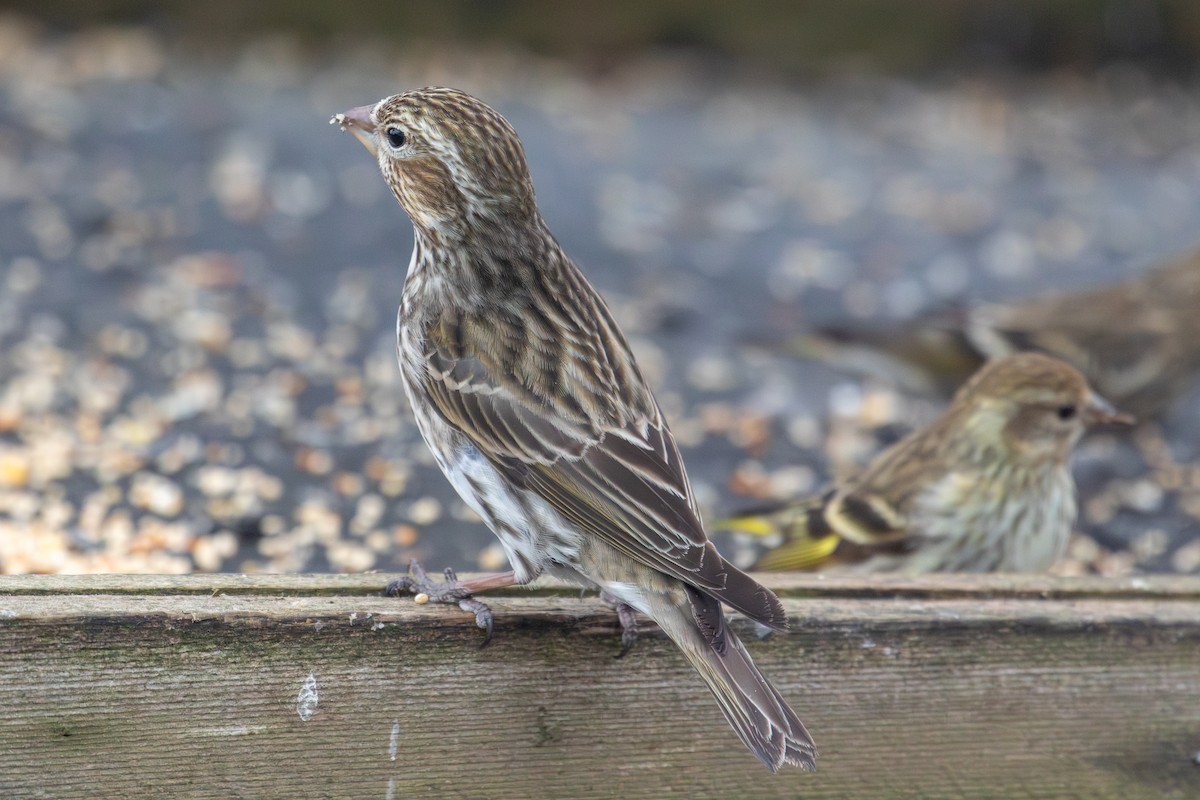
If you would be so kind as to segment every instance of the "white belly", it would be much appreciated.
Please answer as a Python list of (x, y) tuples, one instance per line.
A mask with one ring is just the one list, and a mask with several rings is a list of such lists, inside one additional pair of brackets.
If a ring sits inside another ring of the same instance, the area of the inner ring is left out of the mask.
[(407, 338), (405, 326), (399, 325), (399, 359), (405, 390), (419, 430), (445, 475), (460, 496), (498, 538), (520, 584), (528, 582), (545, 572), (589, 586), (595, 585), (579, 571), (582, 536), (547, 503), (535, 494), (514, 486), (485, 458), (468, 438), (448, 424), (430, 405), (413, 371), (423, 368), (423, 359), (411, 357), (419, 352)]

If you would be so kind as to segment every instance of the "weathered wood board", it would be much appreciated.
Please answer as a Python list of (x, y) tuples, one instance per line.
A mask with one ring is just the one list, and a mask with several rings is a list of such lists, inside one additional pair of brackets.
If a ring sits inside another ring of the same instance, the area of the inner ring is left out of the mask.
[(757, 661), (807, 722), (821, 750), (818, 773), (767, 773), (728, 730), (709, 694), (669, 643), (648, 623), (635, 650), (621, 661), (614, 614), (598, 601), (558, 587), (496, 594), (496, 637), (485, 649), (469, 614), (377, 596), (384, 576), (0, 577), (0, 798), (609, 798), (1200, 798), (1200, 579), (1148, 578), (1116, 581), (1005, 577), (880, 580), (763, 576), (779, 591), (793, 620), (793, 632), (758, 640), (749, 624), (737, 625)]

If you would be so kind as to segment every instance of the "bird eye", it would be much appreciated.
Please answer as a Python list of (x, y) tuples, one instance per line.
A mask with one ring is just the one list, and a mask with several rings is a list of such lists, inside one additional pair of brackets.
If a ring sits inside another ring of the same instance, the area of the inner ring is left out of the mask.
[(1062, 420), (1069, 420), (1076, 416), (1077, 410), (1075, 405), (1065, 405), (1057, 408), (1057, 415)]
[(401, 130), (395, 127), (391, 127), (386, 130), (385, 134), (392, 148), (397, 149), (402, 148), (406, 141), (406, 134)]

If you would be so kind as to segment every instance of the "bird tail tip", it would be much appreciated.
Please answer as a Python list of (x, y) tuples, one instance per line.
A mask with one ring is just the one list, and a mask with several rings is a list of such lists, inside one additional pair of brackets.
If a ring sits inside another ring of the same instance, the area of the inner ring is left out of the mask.
[(817, 751), (810, 735), (802, 722), (775, 688), (754, 664), (741, 642), (729, 631), (725, 651), (721, 653), (710, 647), (702, 645), (684, 650), (713, 693), (725, 717), (746, 747), (774, 773), (788, 763), (806, 771), (815, 771)]

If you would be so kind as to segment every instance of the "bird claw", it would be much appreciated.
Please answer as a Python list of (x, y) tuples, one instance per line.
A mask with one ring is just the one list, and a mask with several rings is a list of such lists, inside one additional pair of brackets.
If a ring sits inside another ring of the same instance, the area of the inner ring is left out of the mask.
[(431, 602), (457, 605), (463, 610), (474, 614), (476, 625), (485, 631), (485, 638), (481, 647), (486, 645), (491, 641), (493, 633), (493, 613), (487, 604), (473, 597), (470, 588), (458, 581), (456, 574), (452, 568), (446, 568), (443, 573), (446, 580), (442, 581), (429, 578), (419, 562), (411, 561), (409, 568), (410, 575), (402, 576), (388, 583), (384, 591), (385, 596), (397, 597), (403, 594), (411, 594), (425, 597), (424, 602)]
[(602, 600), (613, 607), (617, 614), (622, 631), (621, 636), (622, 649), (614, 658), (619, 659), (623, 658), (631, 651), (637, 640), (638, 634), (636, 611), (630, 606), (606, 591), (601, 590), (601, 596)]
[(493, 632), (493, 614), (489, 606), (485, 603), (472, 597), (468, 597), (459, 600), (458, 604), (461, 609), (474, 614), (477, 627), (485, 630), (485, 639), (480, 646), (484, 647), (492, 640)]

